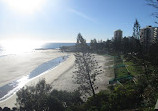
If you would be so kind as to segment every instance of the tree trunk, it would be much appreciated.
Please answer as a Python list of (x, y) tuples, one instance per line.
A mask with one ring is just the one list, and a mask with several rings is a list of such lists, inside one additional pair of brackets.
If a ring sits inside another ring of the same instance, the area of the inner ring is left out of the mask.
[(92, 83), (90, 75), (90, 70), (88, 64), (85, 59), (84, 56), (84, 52), (83, 55), (83, 59), (86, 67), (86, 71), (87, 73), (90, 86), (94, 97), (95, 97), (95, 91), (93, 86)]

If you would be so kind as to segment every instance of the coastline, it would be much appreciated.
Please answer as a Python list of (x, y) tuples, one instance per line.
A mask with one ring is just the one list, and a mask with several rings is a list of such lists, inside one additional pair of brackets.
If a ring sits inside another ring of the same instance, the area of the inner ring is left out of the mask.
[[(68, 59), (51, 70), (37, 77), (32, 79), (31, 81), (27, 83), (27, 87), (28, 86), (34, 85), (39, 82), (39, 80), (44, 78), (45, 79), (47, 83), (52, 85), (53, 89), (62, 90), (72, 91), (76, 89), (77, 87), (77, 85), (73, 83), (72, 74), (73, 76), (74, 66), (75, 58), (73, 54), (71, 53), (69, 53), (70, 55)], [(106, 71), (104, 73), (98, 76), (97, 75), (97, 79), (96, 83), (98, 87), (99, 85), (98, 91), (103, 90), (107, 88), (107, 86), (106, 86), (111, 78), (109, 75), (109, 70), (107, 69), (105, 69), (105, 63), (107, 63), (109, 59), (110, 58), (106, 56), (94, 55), (96, 56), (96, 60), (100, 63), (98, 64), (104, 67), (102, 68)], [(14, 107), (16, 102), (16, 93), (9, 98), (1, 102), (0, 103), (0, 107), (6, 107), (4, 106), (10, 107)], [(68, 53), (63, 53), (66, 54)]]
[(30, 81), (34, 78), (44, 74), (48, 72), (53, 69), (66, 60), (69, 56), (68, 54), (67, 56), (63, 56), (55, 58), (49, 61), (45, 62), (37, 67), (26, 76), (24, 76), (21, 78), (15, 81), (12, 81), (12, 82), (1, 87), (0, 88), (0, 101), (4, 100), (11, 96), (11, 95), (15, 93), (24, 86)]
[(43, 63), (51, 60), (58, 57), (67, 55), (67, 53), (63, 53), (58, 50), (36, 50), (34, 51), (18, 55), (8, 55), (1, 58), (0, 59), (0, 68), (1, 66), (0, 73), (0, 87), (11, 82), (15, 80), (17, 80), (23, 77), (24, 76), (26, 76), (32, 71), (36, 68)]

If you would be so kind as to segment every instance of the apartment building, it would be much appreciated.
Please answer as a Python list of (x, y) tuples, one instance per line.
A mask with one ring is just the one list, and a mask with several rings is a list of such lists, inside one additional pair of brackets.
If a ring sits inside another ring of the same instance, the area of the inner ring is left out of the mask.
[(146, 28), (140, 29), (140, 39), (141, 45), (142, 43), (145, 47), (149, 47), (151, 44), (155, 43), (158, 38), (158, 27), (147, 26)]
[(119, 29), (120, 30), (116, 30), (114, 33), (114, 39), (117, 40), (121, 40), (123, 35), (123, 32)]

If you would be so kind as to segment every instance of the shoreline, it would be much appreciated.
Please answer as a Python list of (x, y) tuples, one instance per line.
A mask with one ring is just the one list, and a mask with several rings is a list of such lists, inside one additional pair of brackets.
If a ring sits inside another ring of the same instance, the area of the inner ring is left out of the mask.
[[(44, 74), (39, 77), (35, 78), (28, 83), (27, 82), (27, 86), (31, 86), (34, 85), (39, 82), (39, 80), (43, 79), (43, 77), (46, 81), (46, 83), (51, 84), (53, 89), (60, 90), (72, 91), (76, 89), (77, 87), (77, 85), (73, 83), (72, 74), (73, 76), (74, 66), (75, 58), (73, 54), (69, 52), (70, 56), (67, 60), (60, 64), (52, 70)], [(106, 85), (111, 78), (111, 77), (108, 76), (109, 72), (107, 69), (103, 69), (105, 70), (105, 73), (97, 77), (97, 82), (95, 83), (99, 86), (98, 91), (103, 90), (105, 90), (107, 86)], [(10, 107), (14, 107), (16, 102), (16, 94), (13, 95), (13, 96), (2, 102), (0, 102), (0, 107), (6, 107), (4, 106)], [(96, 60), (99, 60), (100, 63), (103, 67), (105, 64), (105, 62), (108, 62), (109, 58), (110, 57), (104, 56), (96, 55)], [(105, 79), (102, 79), (103, 78)]]
[[(64, 72), (61, 72), (65, 70), (65, 68), (69, 67), (69, 64), (72, 65), (70, 64), (74, 62), (71, 60), (75, 60), (73, 59), (73, 55), (72, 54), (68, 54), (70, 55), (68, 59), (67, 57), (67, 60), (61, 63), (57, 66), (52, 69), (47, 71), (40, 75), (36, 77), (31, 79), (25, 86), (33, 86), (39, 82), (39, 80), (44, 79), (45, 79), (48, 84), (49, 84), (61, 74)], [(2, 101), (0, 101), (0, 107), (6, 107), (4, 106), (11, 107), (15, 107), (16, 99), (16, 94), (14, 93), (13, 95), (6, 99)], [(67, 67), (62, 67), (65, 66)]]
[(19, 55), (11, 55), (5, 56), (1, 58), (0, 59), (0, 67), (3, 67), (0, 70), (0, 87), (5, 85), (11, 82), (19, 79), (23, 77), (23, 76), (27, 76), (32, 71), (36, 68), (43, 63), (51, 60), (60, 56), (64, 56), (68, 54), (67, 53), (63, 53), (58, 50), (54, 50), (50, 49), (52, 50), (34, 50), (30, 52), (21, 54)]
[(0, 98), (0, 102), (7, 99), (9, 97), (13, 94), (20, 90), (22, 87), (34, 78), (38, 77), (39, 76), (49, 72), (51, 70), (52, 70), (59, 65), (63, 63), (62, 62), (66, 61), (67, 58), (68, 60), (69, 55), (65, 56), (61, 56), (53, 59), (49, 61), (45, 62), (44, 63), (40, 65), (27, 75), (22, 77), (22, 78), (19, 79), (11, 82), (12, 83), (9, 83), (1, 87), (0, 88), (0, 93), (1, 91)]

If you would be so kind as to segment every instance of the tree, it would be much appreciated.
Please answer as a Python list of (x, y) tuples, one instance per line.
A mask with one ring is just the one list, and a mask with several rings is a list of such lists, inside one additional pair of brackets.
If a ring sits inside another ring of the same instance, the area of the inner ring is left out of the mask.
[(114, 37), (113, 44), (113, 48), (115, 52), (115, 53), (119, 53), (122, 52), (122, 37), (116, 37), (115, 39)]
[(122, 50), (124, 54), (125, 54), (129, 53), (130, 49), (129, 38), (125, 37), (122, 39)]
[(137, 19), (136, 20), (134, 24), (133, 31), (133, 37), (136, 39), (140, 39), (140, 25)]
[(112, 40), (110, 40), (108, 39), (105, 43), (105, 49), (107, 54), (114, 52), (113, 51), (113, 44)]
[(62, 91), (53, 90), (50, 95), (53, 97), (57, 98), (63, 105), (64, 103), (64, 107), (69, 108), (73, 107), (74, 106), (78, 106), (82, 104), (83, 102), (81, 98), (80, 97), (80, 93), (77, 91), (72, 92)]
[(92, 39), (94, 40), (91, 40), (90, 45), (90, 49), (94, 52), (96, 52), (98, 48), (97, 45), (98, 44), (96, 39)]
[(89, 52), (89, 46), (87, 44), (85, 39), (83, 39), (82, 35), (79, 33), (77, 37), (77, 42), (75, 46), (76, 46), (76, 51), (79, 52), (84, 53)]
[(20, 111), (63, 111), (64, 109), (63, 104), (56, 98), (50, 95), (51, 90), (51, 86), (48, 84), (46, 84), (45, 80), (41, 80), (36, 86), (25, 87), (23, 88), (18, 92), (17, 93), (17, 106)]
[(84, 94), (88, 94), (91, 95), (92, 93), (94, 97), (95, 95), (95, 89), (97, 88), (94, 82), (95, 82), (96, 78), (97, 75), (103, 72), (99, 69), (102, 67), (98, 66), (98, 62), (95, 59), (94, 55), (93, 55), (89, 52), (89, 48), (87, 44), (85, 39), (80, 35), (82, 34), (78, 34), (76, 46), (77, 53), (76, 51), (75, 56), (76, 58), (75, 62), (76, 70), (74, 71), (75, 75), (74, 74), (75, 82), (76, 83), (80, 85), (79, 87), (79, 91)]
[(105, 48), (106, 42), (105, 41), (99, 40), (98, 43), (96, 39), (92, 39), (94, 40), (91, 40), (90, 44), (90, 48), (91, 52), (101, 54), (101, 53), (105, 53), (105, 50), (106, 46)]
[[(158, 10), (158, 0), (145, 0), (149, 3), (147, 3), (148, 5), (153, 7)], [(158, 18), (158, 12), (155, 12), (151, 14), (157, 18)], [(158, 22), (154, 22), (157, 24), (158, 24)]]

